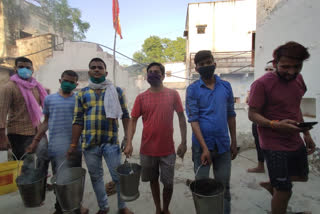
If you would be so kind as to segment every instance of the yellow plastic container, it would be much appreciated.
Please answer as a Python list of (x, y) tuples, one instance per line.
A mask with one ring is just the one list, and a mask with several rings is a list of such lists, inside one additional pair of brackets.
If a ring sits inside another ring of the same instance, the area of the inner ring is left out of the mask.
[[(16, 179), (18, 175), (20, 172), (22, 164), (22, 161), (9, 161), (10, 162), (0, 163), (0, 195), (1, 195), (16, 191), (18, 188), (16, 184)], [(19, 169), (18, 171), (18, 167), (19, 165)]]

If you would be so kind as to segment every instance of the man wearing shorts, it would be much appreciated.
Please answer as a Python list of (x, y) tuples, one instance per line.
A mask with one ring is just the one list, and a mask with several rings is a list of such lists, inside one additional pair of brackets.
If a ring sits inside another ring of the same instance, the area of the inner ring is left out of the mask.
[[(300, 109), (301, 100), (307, 89), (303, 79), (300, 73), (301, 72), (304, 60), (309, 58), (309, 54), (307, 48), (296, 42), (289, 42), (274, 49), (273, 56), (273, 65), (276, 71), (267, 73), (253, 83), (251, 87), (249, 101), (249, 119), (257, 124), (260, 141), (260, 145), (264, 153), (269, 174), (270, 181), (259, 183), (272, 194), (272, 203), (271, 201), (272, 214), (285, 214), (289, 200), (292, 194), (292, 182), (306, 182), (308, 179), (308, 164), (307, 155), (312, 154), (315, 150), (315, 145), (308, 130), (310, 128), (299, 128), (297, 125), (304, 120)], [(304, 141), (299, 135), (303, 131)]]
[[(177, 153), (182, 159), (187, 149), (186, 142), (186, 122), (180, 97), (177, 91), (164, 87), (162, 83), (165, 76), (165, 69), (162, 64), (153, 62), (147, 68), (147, 79), (151, 87), (146, 91), (138, 95), (135, 101), (131, 114), (132, 117), (129, 124), (128, 133), (128, 140), (127, 145), (124, 151), (127, 157), (131, 156), (133, 150), (132, 143), (133, 136), (135, 132), (138, 118), (142, 115), (143, 123), (143, 127), (142, 140), (140, 150), (140, 157), (142, 169), (142, 181), (147, 182), (149, 181), (156, 209), (156, 214), (170, 214), (169, 207), (173, 191), (174, 167), (176, 158), (173, 137), (173, 122), (174, 110), (178, 114), (181, 136), (181, 143), (178, 148)], [(159, 180), (158, 182), (159, 175), (160, 173), (160, 179), (164, 186), (163, 191), (163, 209), (161, 209)]]

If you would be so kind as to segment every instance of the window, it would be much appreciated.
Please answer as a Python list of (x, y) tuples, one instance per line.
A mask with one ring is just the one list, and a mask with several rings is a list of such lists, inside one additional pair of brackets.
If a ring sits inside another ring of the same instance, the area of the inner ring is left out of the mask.
[(207, 26), (208, 25), (198, 25), (196, 26), (197, 28), (197, 34), (205, 34), (205, 30)]
[(314, 98), (303, 98), (301, 104), (301, 110), (304, 117), (307, 117), (316, 118), (316, 99)]

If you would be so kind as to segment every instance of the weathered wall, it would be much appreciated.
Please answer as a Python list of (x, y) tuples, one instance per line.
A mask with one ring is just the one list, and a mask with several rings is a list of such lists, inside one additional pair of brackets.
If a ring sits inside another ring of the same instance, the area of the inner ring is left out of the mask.
[[(86, 71), (88, 71), (88, 64), (91, 59), (96, 57), (100, 57), (106, 62), (108, 74), (108, 79), (113, 80), (113, 74), (112, 70), (113, 66), (113, 56), (105, 52), (103, 52), (99, 46), (95, 44), (78, 42), (65, 42), (64, 45), (63, 51), (54, 51), (52, 57), (47, 61), (45, 65), (41, 66), (37, 75), (36, 76), (38, 80), (51, 90), (51, 94), (57, 92), (60, 87), (59, 82), (58, 82), (63, 71), (69, 69), (82, 72), (84, 77), (82, 77), (84, 81), (79, 85), (79, 88), (86, 86), (88, 78)], [(134, 99), (131, 97), (137, 95), (137, 90), (135, 86), (135, 80), (128, 77), (128, 73), (121, 68), (116, 61), (116, 79), (117, 85), (124, 89), (127, 95), (129, 108), (133, 105), (132, 100)]]
[[(44, 34), (46, 35), (42, 35), (33, 37), (29, 37), (24, 39), (20, 39), (16, 40), (17, 51), (16, 56), (23, 56), (27, 55), (27, 57), (31, 60), (32, 60), (35, 71), (36, 72), (37, 72), (40, 66), (44, 64), (47, 58), (52, 56), (54, 41), (54, 36), (51, 34)], [(32, 54), (32, 53), (36, 53), (37, 54)], [(28, 55), (31, 54), (33, 55)]]
[[(255, 23), (256, 11), (256, 0), (243, 0), (241, 1), (235, 0), (233, 1), (223, 1), (203, 3), (195, 3), (189, 4), (188, 10), (189, 52), (196, 52), (203, 49), (217, 52), (226, 51), (238, 51), (251, 50), (251, 32), (255, 30), (256, 22)], [(196, 25), (207, 25), (205, 34), (198, 34)]]
[[(306, 83), (308, 90), (305, 97), (309, 99), (304, 101), (302, 107), (302, 111), (306, 113), (305, 115), (310, 115), (313, 117), (305, 117), (305, 120), (310, 121), (319, 121), (320, 111), (320, 87), (319, 83), (320, 75), (318, 71), (320, 66), (320, 39), (319, 23), (320, 17), (320, 2), (317, 0), (259, 0), (257, 6), (257, 19), (256, 42), (256, 53), (255, 68), (256, 74), (255, 79), (260, 77), (264, 73), (263, 69), (267, 61), (272, 60), (272, 52), (276, 47), (289, 41), (295, 41), (300, 43), (309, 48), (311, 56), (309, 60), (304, 63), (302, 74)], [(320, 147), (320, 124), (310, 131), (318, 147)]]
[(253, 73), (241, 74), (242, 73), (238, 74), (236, 73), (234, 74), (221, 74), (220, 77), (224, 80), (228, 81), (231, 85), (233, 90), (234, 97), (236, 97), (240, 98), (240, 102), (243, 103), (245, 103), (245, 99), (247, 95), (247, 91), (250, 89), (250, 85), (251, 85), (254, 79), (254, 75)]

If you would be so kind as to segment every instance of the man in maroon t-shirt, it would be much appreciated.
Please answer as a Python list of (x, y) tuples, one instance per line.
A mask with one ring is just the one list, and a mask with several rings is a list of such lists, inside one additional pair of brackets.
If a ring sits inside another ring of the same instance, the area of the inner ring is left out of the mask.
[[(258, 130), (260, 142), (266, 161), (269, 174), (270, 182), (263, 182), (259, 184), (269, 191), (273, 195), (271, 204), (272, 214), (285, 214), (290, 197), (292, 193), (292, 182), (296, 181), (305, 182), (308, 180), (308, 165), (307, 154), (312, 154), (315, 150), (315, 145), (308, 130), (313, 127), (303, 128), (299, 128), (298, 124), (304, 121), (300, 108), (300, 104), (303, 96), (307, 90), (303, 79), (300, 73), (303, 65), (303, 61), (309, 58), (310, 55), (305, 47), (295, 42), (289, 42), (274, 49), (273, 56), (273, 65), (276, 70), (264, 75), (253, 83), (251, 87), (249, 101), (249, 119), (258, 125)], [(303, 131), (304, 141), (299, 135)]]
[[(132, 143), (133, 136), (135, 132), (138, 118), (142, 115), (143, 125), (143, 130), (140, 151), (140, 160), (142, 168), (142, 181), (149, 181), (156, 209), (156, 214), (170, 214), (169, 209), (169, 204), (171, 200), (173, 189), (174, 168), (176, 158), (173, 137), (173, 122), (174, 110), (178, 114), (181, 136), (181, 143), (178, 148), (177, 153), (182, 159), (187, 149), (186, 142), (186, 121), (180, 97), (177, 91), (164, 87), (162, 83), (165, 76), (165, 69), (163, 65), (159, 63), (151, 63), (147, 68), (147, 79), (151, 87), (147, 90), (137, 96), (131, 114), (131, 118), (128, 129), (128, 140), (127, 145), (124, 151), (127, 157), (131, 156), (133, 150)], [(160, 168), (160, 179), (164, 186), (163, 191), (163, 209), (161, 209), (159, 180), (158, 182), (159, 172)]]

